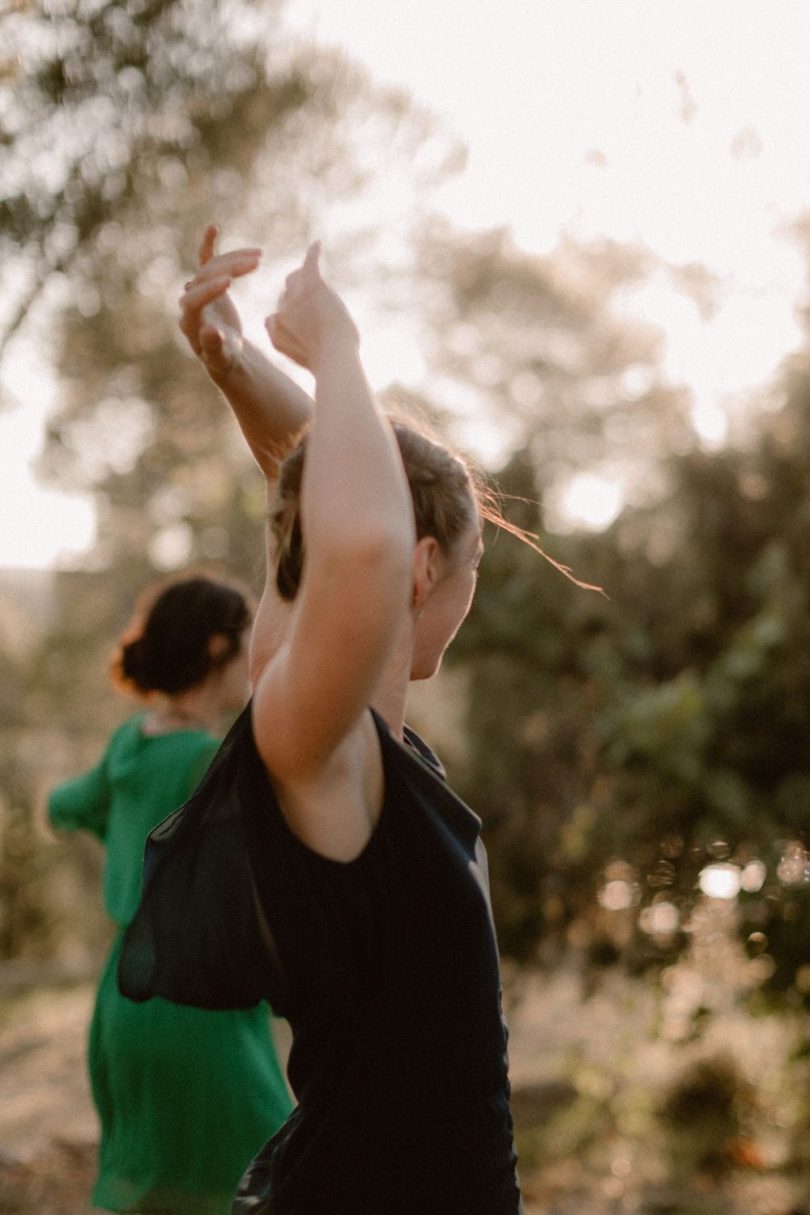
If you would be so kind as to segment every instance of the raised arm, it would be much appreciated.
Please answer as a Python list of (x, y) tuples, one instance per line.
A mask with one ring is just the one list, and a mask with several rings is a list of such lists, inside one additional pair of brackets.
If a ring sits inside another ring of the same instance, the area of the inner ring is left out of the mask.
[(227, 290), (233, 280), (257, 269), (261, 254), (258, 248), (245, 248), (221, 254), (215, 252), (217, 229), (211, 224), (206, 230), (200, 247), (198, 272), (186, 286), (180, 301), (181, 314), (180, 327), (211, 378), (228, 401), (256, 460), (269, 480), (275, 480), (279, 461), (288, 449), (291, 438), (311, 421), (313, 403), (311, 397), (243, 335), (239, 314)]
[(96, 766), (87, 772), (64, 782), (52, 789), (48, 796), (48, 814), (53, 827), (64, 830), (86, 829), (104, 840), (111, 795), (106, 755)]
[[(300, 517), (305, 553), (301, 585), (289, 611), (282, 643), (258, 675), (254, 689), (253, 720), (258, 748), (270, 772), (288, 787), (311, 787), (318, 782), (347, 738), (367, 729), (367, 709), (409, 613), (414, 527), (411, 499), (399, 451), (389, 424), (376, 406), (360, 361), (357, 331), (343, 303), (320, 277), (317, 246), (312, 247), (300, 271), (290, 277), (276, 316), (267, 325), (275, 346), (310, 369), (316, 380), (316, 411), (308, 439), (300, 503)], [(260, 610), (256, 628), (265, 617)]]

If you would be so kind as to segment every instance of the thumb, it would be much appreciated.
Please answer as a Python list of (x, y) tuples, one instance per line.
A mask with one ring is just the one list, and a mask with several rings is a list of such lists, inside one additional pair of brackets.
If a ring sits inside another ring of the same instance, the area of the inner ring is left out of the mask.
[(308, 248), (302, 267), (302, 275), (305, 281), (312, 282), (317, 281), (320, 277), (319, 259), (321, 250), (321, 245), (320, 241), (315, 241)]

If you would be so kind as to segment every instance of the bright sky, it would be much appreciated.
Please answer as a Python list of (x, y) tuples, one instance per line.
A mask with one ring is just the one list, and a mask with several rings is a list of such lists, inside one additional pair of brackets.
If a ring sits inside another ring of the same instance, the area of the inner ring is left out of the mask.
[[(671, 380), (694, 388), (696, 425), (707, 442), (723, 442), (732, 397), (768, 380), (781, 357), (801, 340), (795, 310), (805, 293), (804, 267), (783, 227), (810, 205), (810, 25), (806, 0), (684, 0), (670, 4), (638, 0), (384, 0), (288, 0), (288, 23), (305, 37), (344, 49), (381, 81), (404, 86), (441, 116), (471, 149), (466, 173), (444, 187), (434, 202), (462, 228), (508, 225), (526, 251), (549, 251), (564, 232), (575, 238), (607, 237), (646, 244), (669, 263), (700, 262), (722, 279), (721, 308), (709, 323), (664, 274), (624, 302), (628, 312), (659, 323), (666, 333), (665, 372)], [(88, 540), (90, 515), (83, 504), (34, 489), (25, 463), (38, 445), (45, 401), (41, 392), (36, 405), (0, 418), (0, 468), (10, 523), (0, 534), (0, 565), (43, 565)], [(618, 508), (616, 488), (585, 477), (570, 488), (568, 511), (598, 524)]]

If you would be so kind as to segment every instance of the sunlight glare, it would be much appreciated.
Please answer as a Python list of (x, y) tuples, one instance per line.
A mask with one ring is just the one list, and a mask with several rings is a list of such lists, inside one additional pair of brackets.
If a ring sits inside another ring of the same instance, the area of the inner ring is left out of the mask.
[(64, 493), (42, 486), (32, 469), (41, 449), (44, 425), (55, 393), (53, 382), (40, 365), (33, 344), (19, 340), (9, 360), (9, 383), (13, 385), (13, 404), (2, 416), (2, 442), (0, 446), (0, 481), (7, 506), (4, 525), (0, 532), (0, 568), (39, 569), (54, 566), (64, 559), (76, 559), (93, 545), (96, 527), (95, 509), (89, 497)]
[(597, 897), (600, 905), (605, 909), (611, 911), (619, 911), (626, 910), (633, 906), (636, 901), (636, 890), (631, 883), (623, 879), (612, 879), (605, 883), (598, 893)]
[(617, 482), (594, 474), (583, 473), (575, 476), (569, 483), (561, 497), (561, 509), (570, 521), (580, 523), (596, 531), (602, 530), (609, 526), (618, 515), (622, 504), (621, 488)]
[(756, 893), (761, 889), (765, 881), (767, 874), (767, 870), (765, 865), (760, 859), (754, 859), (746, 864), (742, 870), (741, 879), (741, 886), (744, 891), (748, 893)]
[(698, 881), (700, 891), (708, 897), (727, 900), (736, 899), (741, 887), (741, 872), (738, 866), (727, 862), (721, 862), (706, 866), (700, 873)]
[[(777, 21), (771, 2), (723, 0), (692, 8), (648, 4), (650, 0), (617, 0), (605, 7), (588, 0), (512, 0), (507, 10), (483, 0), (414, 0), (407, 6), (387, 0), (359, 9), (353, 0), (289, 0), (284, 17), (292, 36), (341, 49), (381, 84), (404, 89), (439, 118), (438, 132), (418, 155), (416, 181), (456, 138), (470, 146), (466, 170), (409, 200), (407, 224), (395, 181), (382, 164), (367, 201), (333, 199), (322, 220), (327, 245), (376, 228), (374, 249), (388, 265), (402, 266), (408, 225), (431, 211), (443, 212), (460, 231), (504, 226), (528, 253), (550, 253), (563, 241), (614, 240), (648, 250), (662, 270), (614, 302), (629, 316), (661, 328), (664, 378), (692, 393), (694, 430), (705, 446), (723, 445), (760, 387), (771, 382), (781, 359), (804, 339), (796, 303), (806, 295), (804, 259), (786, 233), (807, 206), (810, 150), (801, 116), (807, 113), (810, 39), (806, 0), (779, 0)], [(43, 391), (29, 373), (18, 390), (16, 370), (9, 381), (25, 404), (28, 432), (23, 441), (9, 414), (0, 418), (0, 456), (7, 501), (15, 484), (14, 531), (2, 539), (0, 563), (48, 563), (66, 548), (83, 548), (93, 533), (90, 500), (47, 497), (25, 469), (41, 441)], [(416, 327), (406, 321), (416, 310), (394, 275), (387, 314), (361, 317), (370, 377), (378, 388), (397, 381), (442, 400), (435, 384), (425, 389), (425, 368)], [(571, 482), (564, 501), (570, 520), (598, 529), (607, 526), (621, 509), (621, 489), (593, 473)], [(460, 420), (464, 441), (491, 463), (498, 436), (466, 400), (446, 402)], [(689, 298), (676, 276), (690, 266), (706, 272), (708, 302)], [(39, 350), (30, 362), (48, 375)], [(264, 297), (256, 308), (262, 316), (270, 306)]]
[(191, 528), (186, 522), (179, 522), (159, 530), (150, 541), (148, 545), (149, 557), (156, 567), (168, 572), (180, 568), (189, 560), (193, 549), (193, 533)]
[(646, 934), (654, 936), (670, 936), (677, 932), (680, 922), (680, 914), (675, 904), (667, 900), (661, 900), (643, 909), (639, 918), (639, 926)]

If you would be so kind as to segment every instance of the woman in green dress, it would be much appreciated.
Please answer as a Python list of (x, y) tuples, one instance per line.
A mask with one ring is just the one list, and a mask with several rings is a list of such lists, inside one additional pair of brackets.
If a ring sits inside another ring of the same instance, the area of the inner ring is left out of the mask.
[(105, 843), (104, 898), (107, 911), (119, 928), (100, 980), (89, 1038), (89, 1067), (92, 1091), (101, 1126), (99, 1173), (92, 1197), (96, 1207), (117, 1211), (227, 1215), (234, 1189), (248, 1161), (290, 1113), (291, 1102), (274, 1049), (266, 1004), (243, 1011), (208, 1012), (157, 999), (137, 1005), (118, 994), (116, 972), (122, 934), (138, 906), (144, 843), (147, 833), (189, 797), (217, 751), (220, 714), (242, 707), (248, 695), (247, 640), (251, 614), (244, 595), (231, 585), (206, 578), (189, 578), (165, 587), (120, 647), (114, 670), (120, 687), (149, 700), (145, 711), (127, 721), (113, 733), (98, 766), (53, 790), (48, 811), (56, 828), (89, 830)]

